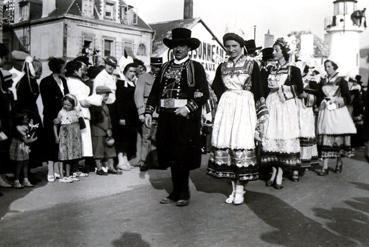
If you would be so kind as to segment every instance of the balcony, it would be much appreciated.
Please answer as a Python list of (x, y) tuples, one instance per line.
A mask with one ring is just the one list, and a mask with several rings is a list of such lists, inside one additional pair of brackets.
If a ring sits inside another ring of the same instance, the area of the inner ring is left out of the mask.
[(352, 31), (363, 32), (365, 29), (364, 24), (364, 20), (366, 19), (362, 19), (362, 23), (359, 27), (359, 23), (354, 23), (351, 19), (350, 15), (336, 15), (338, 16), (333, 16), (325, 18), (324, 23), (324, 30), (329, 33), (329, 32), (340, 31)]

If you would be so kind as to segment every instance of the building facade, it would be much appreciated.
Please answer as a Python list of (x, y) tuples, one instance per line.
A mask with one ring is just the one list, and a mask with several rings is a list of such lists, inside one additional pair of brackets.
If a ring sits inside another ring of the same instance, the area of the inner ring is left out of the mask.
[(140, 59), (146, 64), (149, 64), (151, 52), (153, 34), (153, 30), (136, 14), (134, 8), (121, 0), (15, 0), (14, 21), (10, 26), (10, 29), (3, 41), (13, 50), (19, 49), (26, 51), (43, 62), (45, 71), (48, 70), (46, 63), (49, 57), (62, 57), (68, 60), (80, 55), (83, 47), (88, 47), (92, 50), (95, 50), (101, 57), (114, 56), (119, 60), (122, 56), (127, 55)]

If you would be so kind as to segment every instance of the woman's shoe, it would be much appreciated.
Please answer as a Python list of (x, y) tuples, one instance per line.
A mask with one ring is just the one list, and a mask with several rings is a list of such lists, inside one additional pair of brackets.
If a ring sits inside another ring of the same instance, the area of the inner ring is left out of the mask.
[(54, 182), (55, 180), (55, 179), (54, 175), (47, 175), (47, 181), (50, 182)]
[(10, 188), (13, 186), (0, 175), (0, 187), (6, 188)]
[(232, 204), (234, 200), (235, 196), (235, 182), (233, 181), (231, 181), (232, 185), (232, 192), (225, 201), (226, 204)]
[(327, 167), (326, 169), (322, 169), (316, 173), (320, 176), (327, 176), (329, 174), (329, 170)]
[(266, 186), (269, 187), (273, 185), (274, 184), (274, 180), (268, 179), (266, 182)]
[(343, 166), (343, 162), (341, 160), (339, 163), (338, 161), (334, 171), (336, 173), (342, 173)]
[(299, 182), (300, 178), (299, 176), (299, 172), (296, 170), (294, 170), (292, 176), (292, 181), (295, 182)]
[(244, 186), (242, 185), (236, 185), (236, 189), (234, 198), (233, 203), (235, 205), (239, 205), (243, 204), (244, 200), (244, 193), (245, 195)]
[(24, 187), (20, 182), (19, 180), (15, 180), (14, 182), (14, 186), (13, 184), (14, 188), (19, 189), (23, 188)]
[(279, 190), (284, 188), (284, 186), (282, 185), (275, 184), (274, 187), (275, 189)]
[(28, 179), (24, 179), (23, 184), (24, 187), (34, 187), (34, 185), (30, 183), (30, 182)]

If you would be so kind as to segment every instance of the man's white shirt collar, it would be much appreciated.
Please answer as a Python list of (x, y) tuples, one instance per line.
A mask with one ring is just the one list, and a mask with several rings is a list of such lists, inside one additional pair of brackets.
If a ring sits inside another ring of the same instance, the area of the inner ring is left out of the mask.
[(185, 62), (189, 59), (189, 58), (188, 54), (186, 57), (180, 60), (174, 59), (174, 63), (177, 64), (181, 64)]

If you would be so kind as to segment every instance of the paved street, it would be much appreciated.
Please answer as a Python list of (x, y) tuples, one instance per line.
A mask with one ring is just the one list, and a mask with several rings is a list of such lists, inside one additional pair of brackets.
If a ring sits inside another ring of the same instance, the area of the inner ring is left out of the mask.
[[(213, 179), (205, 174), (206, 155), (204, 157), (203, 167), (191, 173), (192, 200), (188, 207), (180, 208), (173, 205), (161, 205), (157, 202), (171, 189), (169, 171), (152, 170), (141, 174), (137, 168), (122, 175), (112, 175), (101, 177), (94, 175), (72, 184), (50, 183), (42, 183), (31, 189), (16, 190), (12, 189), (0, 189), (5, 195), (0, 198), (0, 246), (64, 246), (163, 247), (250, 246), (369, 246), (369, 166), (362, 158), (362, 154), (358, 154), (355, 159), (347, 160), (342, 174), (330, 173), (328, 177), (320, 177), (309, 171), (299, 184), (286, 179), (284, 183), (285, 188), (279, 191), (265, 186), (263, 181), (251, 182), (247, 188), (246, 203), (240, 206), (224, 205), (225, 195), (229, 193), (229, 186), (222, 180)], [(39, 169), (38, 173), (45, 172)]]

